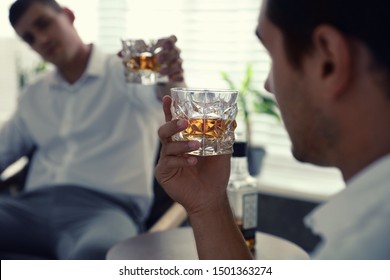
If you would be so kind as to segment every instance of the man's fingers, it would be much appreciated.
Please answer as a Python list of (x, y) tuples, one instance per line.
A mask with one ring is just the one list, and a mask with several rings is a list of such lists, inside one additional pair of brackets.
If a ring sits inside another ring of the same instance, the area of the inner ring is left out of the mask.
[(171, 35), (171, 36), (163, 38), (158, 39), (158, 40), (156, 44), (157, 47), (161, 47), (165, 49), (169, 49), (174, 47), (174, 46), (177, 41), (177, 37), (175, 35)]
[(187, 121), (182, 119), (178, 120), (169, 121), (159, 128), (158, 133), (161, 142), (163, 143), (170, 142), (173, 135), (187, 128)]
[(165, 117), (165, 120), (166, 122), (171, 121), (172, 117), (172, 114), (170, 108), (172, 100), (170, 96), (167, 95), (163, 97), (162, 101), (163, 105), (163, 109)]
[(196, 150), (200, 148), (201, 144), (197, 141), (196, 140), (192, 141), (173, 141), (165, 143), (164, 144), (161, 149), (163, 154), (167, 156), (189, 156), (185, 153), (188, 153)]
[(176, 73), (172, 75), (169, 75), (169, 81), (172, 82), (179, 83), (177, 82), (182, 82), (184, 81), (184, 77), (183, 72), (178, 72), (180, 73)]
[[(180, 156), (166, 156), (162, 158), (161, 159), (158, 164), (162, 166), (165, 170), (167, 168), (171, 169), (187, 167), (192, 166), (197, 164), (198, 160), (199, 159), (195, 156), (187, 155), (179, 157)], [(159, 167), (158, 165), (157, 168)]]
[(183, 71), (182, 65), (182, 61), (180, 58), (176, 58), (176, 60), (173, 60), (169, 63), (165, 64), (165, 63), (161, 65), (161, 67), (159, 71), (160, 74), (165, 75), (170, 75), (170, 74)]

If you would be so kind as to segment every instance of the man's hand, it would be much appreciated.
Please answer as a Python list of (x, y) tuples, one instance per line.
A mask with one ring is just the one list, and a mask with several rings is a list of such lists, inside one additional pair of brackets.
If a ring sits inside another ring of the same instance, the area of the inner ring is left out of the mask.
[(161, 47), (162, 49), (157, 55), (157, 61), (161, 66), (159, 72), (162, 75), (168, 75), (170, 83), (180, 83), (184, 82), (184, 72), (182, 66), (182, 60), (180, 56), (180, 49), (176, 45), (177, 40), (176, 36), (172, 35), (167, 38), (163, 38), (159, 39), (156, 45), (157, 47)]
[(170, 112), (171, 99), (168, 95), (163, 98), (163, 106), (166, 122), (158, 131), (162, 146), (159, 161), (156, 168), (155, 173), (157, 179), (162, 186), (172, 198), (184, 206), (189, 214), (209, 209), (217, 201), (226, 199), (226, 189), (230, 172), (230, 159), (231, 155), (207, 156), (192, 156), (185, 153), (198, 149), (201, 144), (197, 141), (172, 141), (171, 137), (178, 132), (187, 128), (187, 120), (172, 120), (171, 110)]

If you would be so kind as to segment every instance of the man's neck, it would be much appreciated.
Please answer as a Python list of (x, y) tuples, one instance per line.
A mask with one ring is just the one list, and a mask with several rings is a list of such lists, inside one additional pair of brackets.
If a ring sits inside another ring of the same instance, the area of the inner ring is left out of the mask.
[(58, 67), (58, 70), (62, 77), (70, 84), (72, 84), (79, 80), (85, 71), (87, 67), (89, 59), (92, 49), (92, 45), (85, 45), (83, 44), (79, 51), (78, 50), (77, 54), (73, 57), (74, 58), (65, 65), (61, 66)]
[[(385, 95), (386, 94), (382, 94), (383, 98), (373, 104), (371, 100), (374, 98), (366, 98), (365, 105), (355, 106), (348, 113), (346, 108), (344, 111), (344, 119), (348, 118), (349, 125), (344, 125), (341, 129), (343, 132), (343, 140), (335, 156), (337, 159), (337, 165), (343, 173), (343, 177), (347, 181), (367, 166), (385, 155), (390, 153), (390, 131), (388, 128), (390, 117), (390, 103)], [(381, 96), (380, 93), (376, 93), (368, 90), (366, 94)]]

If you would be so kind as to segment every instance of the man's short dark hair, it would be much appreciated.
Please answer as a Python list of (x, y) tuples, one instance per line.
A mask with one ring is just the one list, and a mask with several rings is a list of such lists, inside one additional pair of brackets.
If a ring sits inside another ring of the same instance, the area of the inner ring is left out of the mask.
[(25, 15), (24, 14), (33, 4), (38, 3), (52, 7), (54, 10), (60, 12), (62, 9), (60, 5), (54, 0), (16, 0), (11, 6), (9, 12), (9, 20), (12, 26), (15, 27), (21, 16)]
[(313, 46), (312, 35), (315, 28), (321, 24), (328, 24), (336, 28), (345, 35), (352, 39), (356, 39), (365, 44), (371, 52), (375, 60), (375, 64), (386, 70), (389, 75), (390, 71), (390, 0), (278, 0), (267, 0), (266, 13), (271, 22), (281, 29), (283, 35), (284, 45), (290, 62), (295, 66), (300, 66), (303, 55), (311, 50)]

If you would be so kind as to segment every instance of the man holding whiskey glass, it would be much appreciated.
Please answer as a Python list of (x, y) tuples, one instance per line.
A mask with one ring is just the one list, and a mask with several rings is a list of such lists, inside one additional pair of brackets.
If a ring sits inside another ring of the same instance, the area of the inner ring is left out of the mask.
[[(390, 77), (389, 30), (383, 27), (390, 25), (389, 1), (383, 0), (366, 1), (362, 0), (263, 0), (256, 34), (269, 53), (272, 62), (265, 85), (266, 89), (275, 95), (288, 133), (291, 139), (293, 155), (297, 160), (323, 166), (334, 166), (340, 169), (347, 185), (345, 189), (308, 215), (305, 221), (322, 240), (312, 257), (320, 259), (390, 259), (390, 248), (388, 240), (390, 233), (390, 205), (387, 200), (390, 195)], [(160, 160), (156, 170), (156, 176), (166, 191), (186, 209), (195, 235), (199, 257), (203, 259), (250, 259), (251, 255), (235, 223), (230, 209), (226, 192), (230, 169), (230, 155), (203, 157), (190, 156), (185, 154), (199, 148), (200, 143), (195, 141), (172, 142), (171, 137), (187, 127), (187, 120), (173, 120), (169, 108), (171, 101), (170, 96), (163, 99), (166, 122), (159, 131), (162, 148)]]
[(24, 191), (15, 197), (0, 197), (0, 255), (7, 260), (7, 252), (58, 259), (104, 259), (108, 249), (117, 242), (137, 234), (141, 231), (152, 202), (153, 169), (158, 147), (157, 129), (163, 120), (160, 108), (160, 97), (169, 92), (170, 87), (183, 85), (183, 70), (175, 35), (160, 41), (162, 49), (157, 59), (165, 66), (159, 71), (170, 79), (166, 85), (146, 85), (126, 83), (122, 61), (116, 54), (110, 55), (103, 54), (96, 45), (83, 43), (74, 26), (75, 16), (72, 11), (60, 6), (55, 0), (17, 0), (10, 8), (9, 19), (17, 34), (45, 60), (53, 64), (55, 68), (27, 87), (21, 94), (16, 111), (0, 130), (0, 172), (15, 161), (34, 150)]

